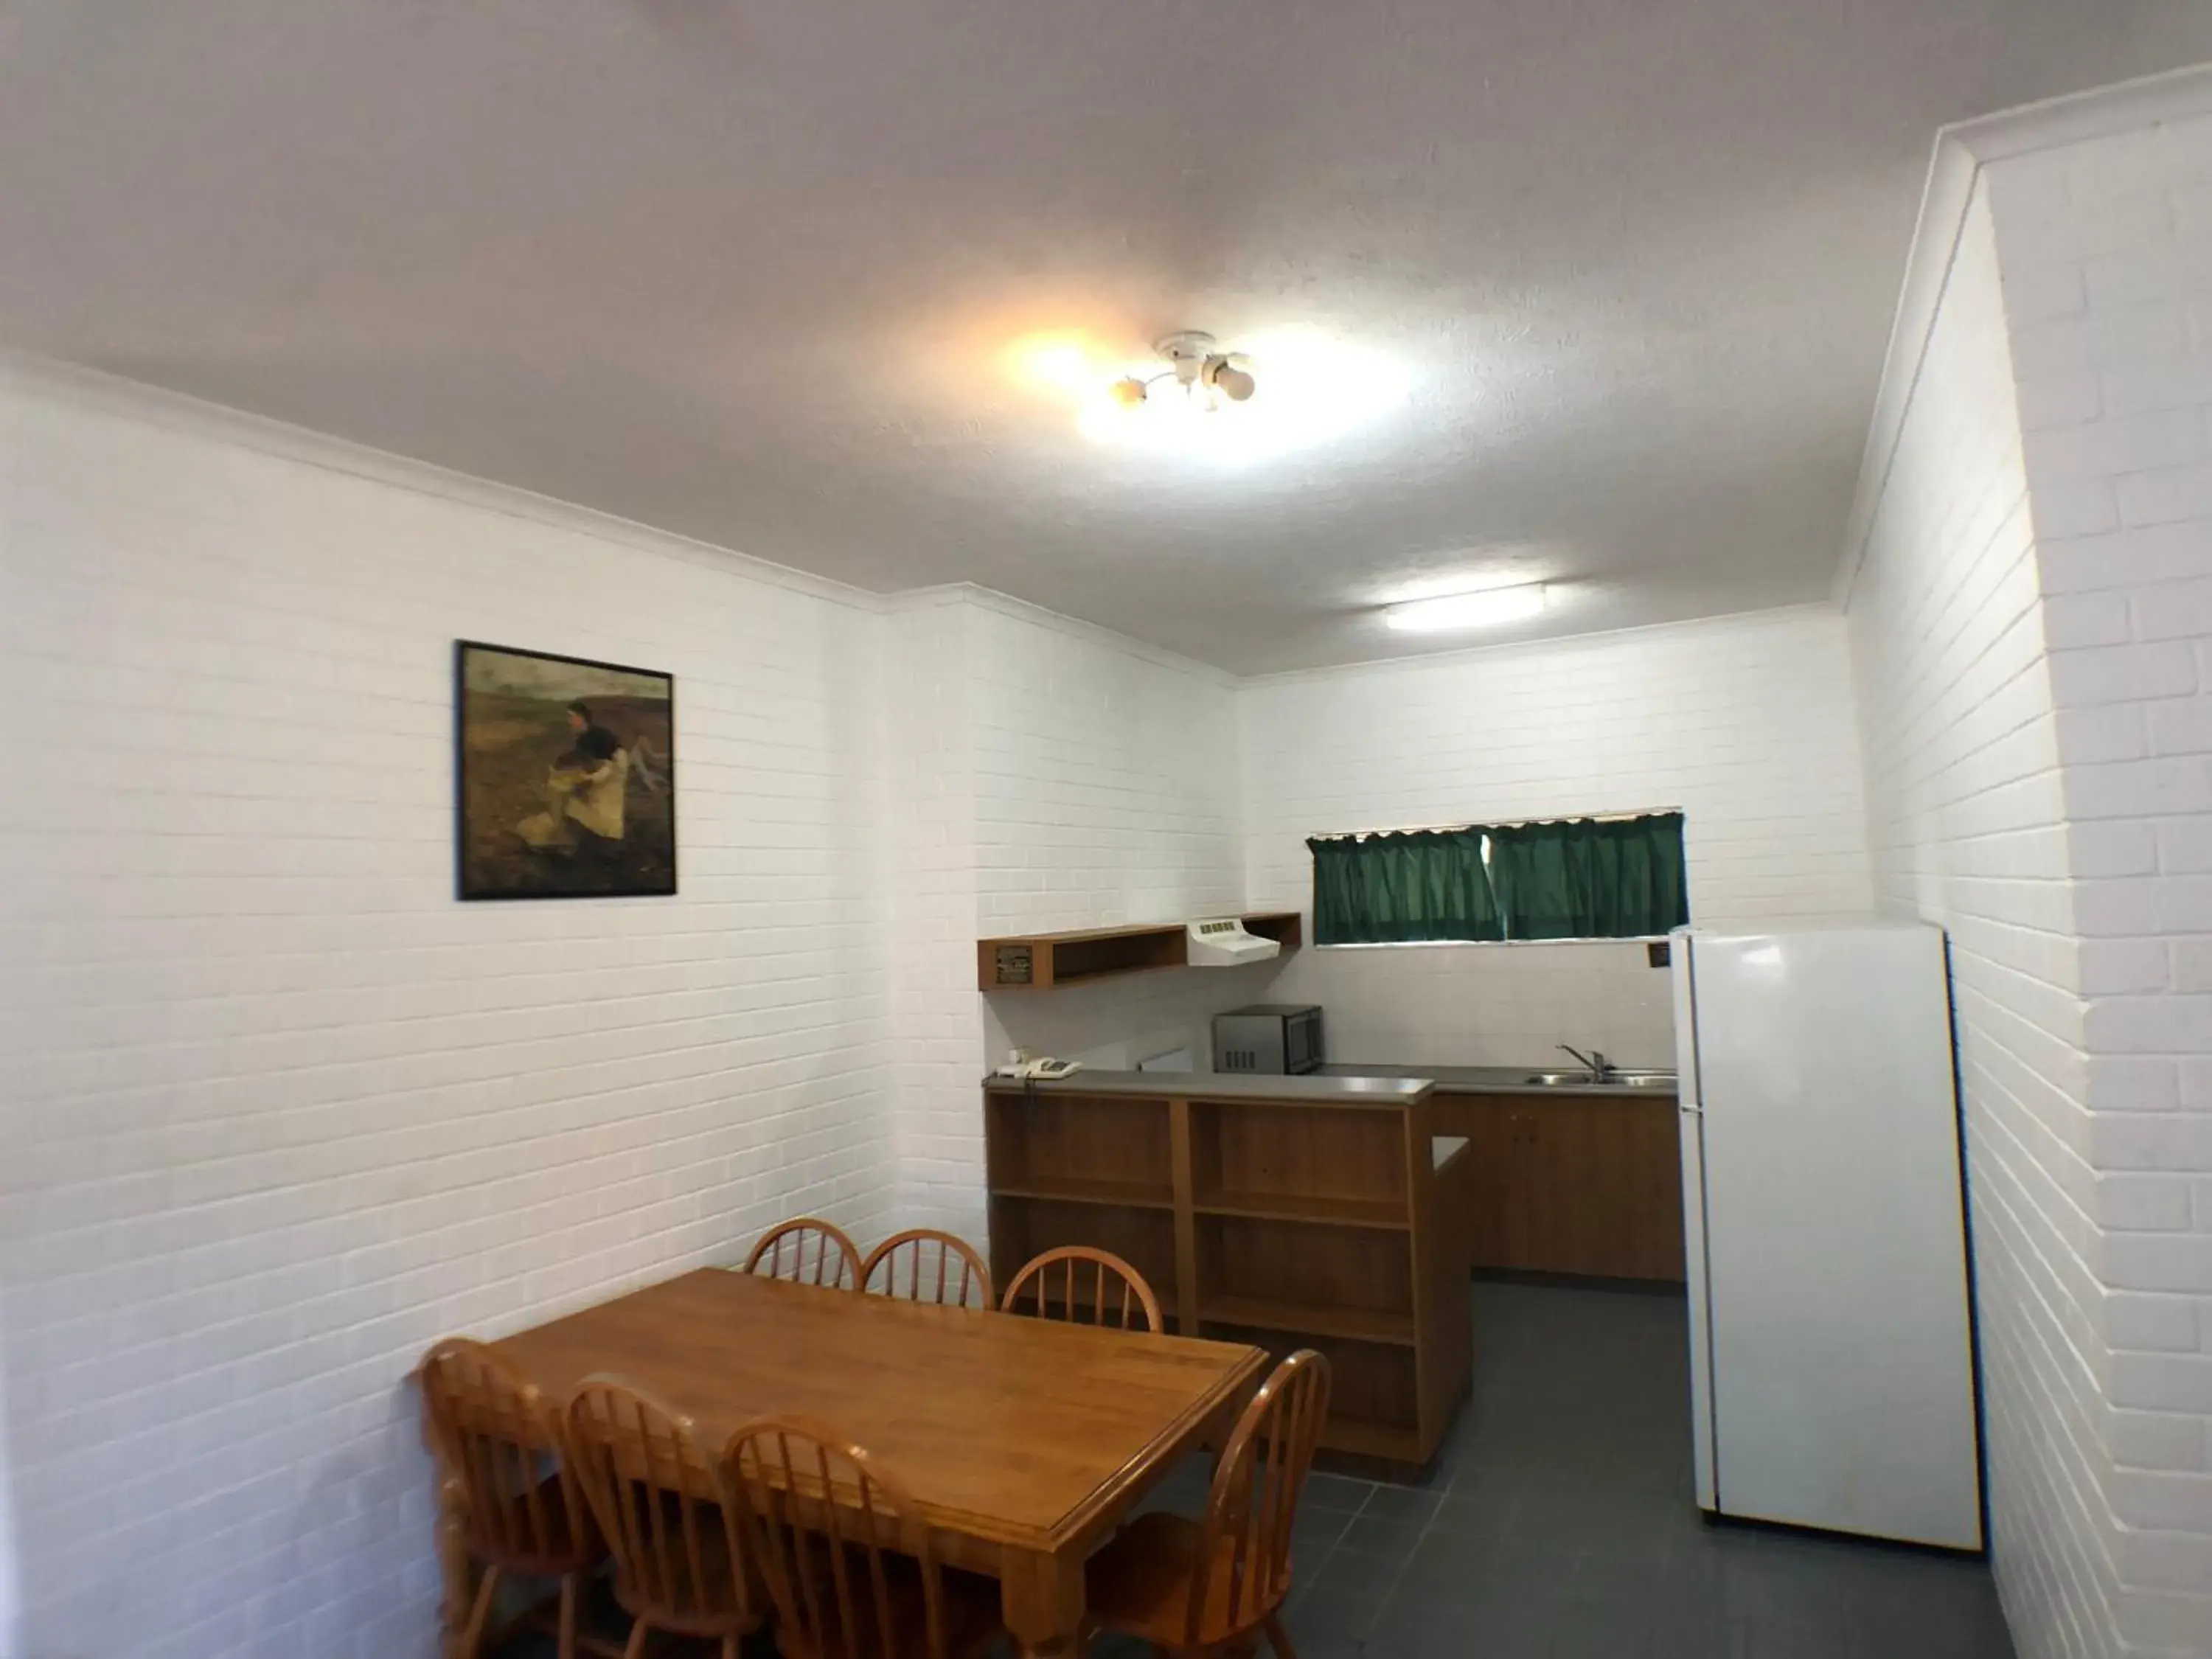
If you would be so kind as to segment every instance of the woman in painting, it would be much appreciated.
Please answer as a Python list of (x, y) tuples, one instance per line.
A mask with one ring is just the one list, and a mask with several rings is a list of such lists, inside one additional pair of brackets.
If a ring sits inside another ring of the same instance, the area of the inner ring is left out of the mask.
[(572, 747), (556, 758), (548, 771), (545, 792), (547, 811), (531, 816), (516, 827), (528, 846), (547, 851), (574, 849), (579, 829), (599, 841), (621, 842), (624, 833), (624, 809), (630, 757), (614, 733), (597, 721), (586, 702), (569, 702), (566, 711), (574, 738)]

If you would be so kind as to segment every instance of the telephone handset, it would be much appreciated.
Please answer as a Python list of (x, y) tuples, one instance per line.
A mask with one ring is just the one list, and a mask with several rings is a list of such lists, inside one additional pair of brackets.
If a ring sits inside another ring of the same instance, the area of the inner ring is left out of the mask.
[(996, 1076), (1036, 1081), (1048, 1081), (1064, 1079), (1083, 1069), (1082, 1062), (1058, 1060), (1048, 1057), (1031, 1059), (1024, 1057), (1012, 1060), (997, 1067)]

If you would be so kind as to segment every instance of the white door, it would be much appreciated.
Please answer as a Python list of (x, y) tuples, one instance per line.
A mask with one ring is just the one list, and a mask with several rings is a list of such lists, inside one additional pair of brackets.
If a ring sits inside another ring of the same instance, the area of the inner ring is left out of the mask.
[(1947, 980), (1941, 932), (1925, 927), (1873, 927), (1760, 936), (1696, 938), (1693, 947), (1697, 1054), (1715, 1500), (1721, 1513), (1970, 1549), (1982, 1540), (1960, 1156)]

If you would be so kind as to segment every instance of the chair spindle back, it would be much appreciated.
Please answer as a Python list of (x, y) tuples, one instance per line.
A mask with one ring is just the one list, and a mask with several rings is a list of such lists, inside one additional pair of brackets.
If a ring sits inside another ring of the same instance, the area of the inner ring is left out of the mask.
[(784, 1221), (762, 1236), (749, 1255), (744, 1272), (792, 1282), (839, 1288), (858, 1288), (861, 1255), (851, 1239), (833, 1223), (807, 1216)]
[(1064, 1246), (1045, 1251), (1025, 1264), (1008, 1287), (1002, 1308), (1012, 1313), (1025, 1295), (1034, 1295), (1039, 1317), (1125, 1329), (1137, 1328), (1137, 1317), (1141, 1315), (1143, 1329), (1156, 1334), (1164, 1329), (1158, 1299), (1139, 1271), (1117, 1255), (1085, 1246)]
[[(1187, 1638), (1194, 1649), (1202, 1644), (1201, 1625), (1211, 1612), (1224, 1613), (1227, 1629), (1247, 1629), (1273, 1613), (1290, 1588), (1291, 1534), (1300, 1495), (1326, 1419), (1330, 1391), (1330, 1369), (1324, 1355), (1302, 1349), (1281, 1361), (1247, 1406), (1220, 1456), (1211, 1487), (1189, 1602)], [(1214, 1580), (1226, 1573), (1225, 1586)]]
[(692, 1420), (618, 1377), (599, 1375), (584, 1379), (568, 1408), (568, 1436), (571, 1458), (616, 1565), (617, 1598), (635, 1616), (674, 1630), (717, 1635), (751, 1620), (743, 1556), (716, 1472), (694, 1442)]
[(465, 1500), (464, 1525), (471, 1549), (486, 1563), (523, 1571), (556, 1573), (594, 1553), (584, 1499), (569, 1466), (562, 1459), (559, 1416), (526, 1376), (485, 1344), (454, 1337), (434, 1345), (421, 1364), (420, 1381), (426, 1413), (447, 1478), (459, 1481)]
[(957, 1306), (976, 1305), (988, 1311), (995, 1306), (989, 1270), (979, 1254), (964, 1241), (951, 1234), (930, 1229), (917, 1229), (896, 1234), (881, 1243), (869, 1254), (859, 1273), (862, 1291), (921, 1303)]
[(721, 1468), (744, 1530), (747, 1547), (762, 1564), (776, 1606), (779, 1645), (790, 1659), (898, 1659), (915, 1653), (899, 1622), (912, 1614), (910, 1598), (894, 1595), (895, 1559), (902, 1554), (919, 1567), (927, 1659), (948, 1659), (942, 1573), (926, 1528), (901, 1528), (919, 1513), (902, 1485), (875, 1466), (868, 1453), (819, 1422), (801, 1416), (758, 1419), (735, 1431), (724, 1448)]

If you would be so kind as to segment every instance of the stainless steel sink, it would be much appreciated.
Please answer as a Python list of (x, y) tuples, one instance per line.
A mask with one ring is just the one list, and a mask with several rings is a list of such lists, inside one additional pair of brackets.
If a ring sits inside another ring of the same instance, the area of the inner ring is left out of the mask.
[(1670, 1071), (1620, 1069), (1610, 1071), (1601, 1078), (1587, 1071), (1545, 1072), (1529, 1074), (1523, 1080), (1526, 1085), (1539, 1087), (1573, 1087), (1612, 1086), (1668, 1090), (1677, 1087), (1677, 1073)]

